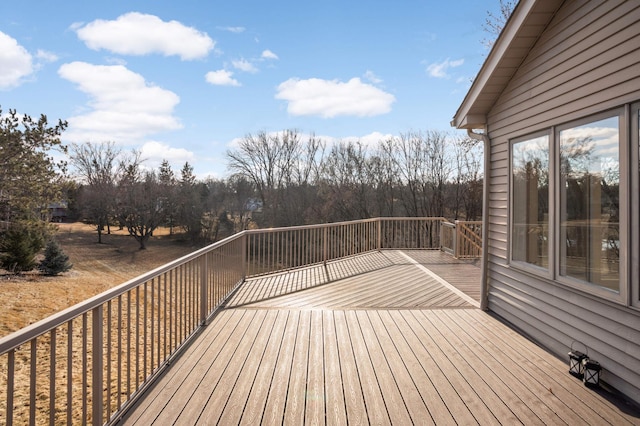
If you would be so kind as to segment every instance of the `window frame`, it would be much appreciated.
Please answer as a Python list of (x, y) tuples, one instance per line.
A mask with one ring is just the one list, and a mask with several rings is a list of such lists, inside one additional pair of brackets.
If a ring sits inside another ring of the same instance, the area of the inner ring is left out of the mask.
[[(507, 248), (507, 262), (509, 266), (567, 288), (574, 289), (583, 293), (626, 306), (640, 309), (640, 212), (632, 206), (640, 206), (640, 101), (603, 111), (510, 139), (508, 143), (508, 198), (507, 231), (509, 236)], [(560, 240), (561, 196), (560, 131), (618, 116), (618, 150), (620, 174), (619, 190), (620, 214), (619, 231), (620, 241), (619, 278), (618, 292), (594, 283), (567, 276), (560, 275), (561, 244)], [(547, 135), (549, 142), (549, 235), (548, 268), (542, 267), (513, 258), (514, 214), (513, 148), (515, 144)]]
[(629, 109), (630, 132), (629, 139), (630, 143), (629, 156), (629, 169), (630, 181), (629, 185), (630, 195), (629, 199), (630, 203), (628, 210), (629, 214), (629, 234), (631, 237), (629, 257), (629, 272), (628, 279), (631, 287), (630, 296), (630, 306), (640, 309), (640, 211), (640, 105), (640, 101), (631, 105)]
[(555, 230), (553, 225), (554, 215), (554, 207), (555, 179), (553, 171), (554, 163), (553, 159), (554, 147), (554, 135), (550, 128), (545, 130), (531, 133), (521, 137), (515, 138), (509, 141), (509, 196), (508, 231), (510, 236), (514, 236), (514, 228), (515, 222), (514, 215), (515, 211), (514, 206), (514, 182), (513, 175), (514, 147), (516, 144), (547, 136), (549, 157), (548, 162), (549, 185), (548, 198), (548, 222), (547, 227), (548, 235), (547, 266), (545, 267), (514, 258), (514, 239), (509, 237), (508, 252), (508, 258), (509, 264), (523, 270), (552, 280), (555, 262), (552, 256), (555, 237)]
[[(617, 303), (628, 304), (628, 284), (627, 263), (629, 244), (628, 245), (629, 225), (628, 181), (629, 171), (627, 166), (629, 155), (628, 148), (630, 144), (627, 131), (629, 115), (624, 107), (619, 107), (565, 123), (555, 127), (554, 131), (556, 152), (555, 156), (556, 164), (554, 172), (558, 183), (555, 187), (556, 211), (556, 220), (553, 225), (557, 236), (554, 241), (554, 257), (556, 262), (554, 271), (555, 281)], [(597, 284), (560, 274), (560, 266), (561, 246), (560, 237), (561, 217), (560, 158), (560, 132), (569, 129), (618, 116), (618, 155), (620, 179), (619, 186), (620, 213), (619, 230), (621, 256), (619, 260), (619, 284), (618, 291), (611, 290)]]

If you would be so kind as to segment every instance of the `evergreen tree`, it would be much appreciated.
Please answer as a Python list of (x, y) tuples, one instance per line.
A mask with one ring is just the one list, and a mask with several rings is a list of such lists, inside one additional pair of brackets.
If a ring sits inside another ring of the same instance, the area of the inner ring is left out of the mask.
[(164, 159), (159, 167), (158, 178), (162, 195), (161, 201), (165, 217), (164, 216), (165, 225), (169, 227), (170, 235), (174, 235), (174, 227), (177, 221), (178, 214), (177, 189), (177, 180), (168, 160)]
[(36, 221), (22, 221), (12, 223), (8, 230), (0, 236), (0, 267), (12, 273), (19, 273), (32, 270), (37, 266), (36, 256), (42, 249), (51, 232), (50, 228), (42, 222)]
[(52, 238), (47, 244), (44, 255), (44, 259), (39, 263), (38, 268), (43, 274), (47, 275), (54, 276), (67, 271), (71, 269), (73, 265), (69, 261), (69, 256), (65, 254), (57, 242)]
[(196, 242), (201, 236), (203, 228), (202, 223), (204, 211), (203, 200), (206, 196), (206, 184), (204, 190), (198, 182), (193, 172), (193, 167), (186, 161), (181, 171), (181, 176), (179, 180), (179, 194), (178, 198), (179, 204), (179, 220), (181, 225), (192, 242)]
[(42, 212), (50, 202), (59, 200), (59, 170), (64, 171), (65, 162), (55, 162), (52, 151), (66, 152), (66, 147), (61, 144), (60, 136), (67, 126), (66, 122), (60, 121), (54, 126), (50, 126), (44, 114), (37, 121), (26, 115), (20, 117), (14, 109), (5, 115), (0, 107), (0, 220), (11, 222), (22, 219), (39, 219)]

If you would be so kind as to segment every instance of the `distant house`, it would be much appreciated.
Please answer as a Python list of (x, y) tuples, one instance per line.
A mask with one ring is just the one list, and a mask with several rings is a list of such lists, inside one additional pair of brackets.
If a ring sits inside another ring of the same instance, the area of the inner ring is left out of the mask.
[(61, 202), (50, 203), (48, 206), (48, 211), (51, 222), (57, 222), (61, 223), (65, 221), (68, 215), (68, 203), (65, 201), (59, 201)]
[(483, 307), (493, 311), (563, 358), (572, 344), (603, 366), (602, 379), (640, 403), (640, 179), (639, 152), (640, 92), (640, 0), (520, 0), (453, 119), (451, 124), (486, 142)]

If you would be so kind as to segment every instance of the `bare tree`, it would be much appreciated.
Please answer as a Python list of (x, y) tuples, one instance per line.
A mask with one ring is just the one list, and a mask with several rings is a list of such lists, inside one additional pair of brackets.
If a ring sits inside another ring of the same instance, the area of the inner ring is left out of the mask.
[(236, 174), (229, 177), (227, 181), (228, 195), (225, 204), (232, 218), (234, 225), (234, 230), (237, 232), (248, 229), (250, 223), (254, 212), (258, 212), (262, 210), (261, 202), (257, 201), (255, 188), (253, 182), (249, 180), (243, 175)]
[(499, 0), (500, 6), (498, 13), (496, 14), (490, 11), (487, 12), (487, 16), (482, 26), (483, 30), (488, 34), (489, 38), (484, 38), (481, 43), (488, 48), (491, 48), (496, 39), (500, 34), (511, 14), (517, 2), (516, 0)]
[(303, 219), (306, 206), (305, 199), (298, 198), (292, 202), (296, 190), (311, 184), (318, 171), (318, 157), (322, 156), (324, 144), (312, 135), (305, 143), (297, 130), (287, 130), (276, 134), (268, 134), (264, 131), (254, 135), (249, 134), (241, 141), (236, 149), (228, 151), (229, 167), (234, 174), (243, 176), (254, 184), (263, 209), (262, 220), (265, 226), (281, 226), (297, 224)]
[(404, 189), (401, 196), (406, 213), (410, 216), (426, 216), (436, 217), (445, 215), (445, 186), (451, 174), (451, 163), (450, 154), (447, 148), (447, 134), (439, 131), (428, 131), (424, 132), (408, 132), (395, 139), (397, 169)]
[(379, 141), (376, 154), (370, 159), (371, 163), (372, 180), (375, 187), (376, 207), (377, 212), (375, 216), (394, 216), (397, 212), (396, 204), (400, 189), (399, 172), (394, 157), (394, 147), (393, 138)]
[(234, 231), (234, 223), (228, 216), (228, 207), (229, 189), (226, 181), (211, 178), (207, 178), (202, 184), (206, 189), (206, 197), (203, 201), (202, 233), (205, 240), (213, 242), (218, 240), (220, 236), (226, 236), (231, 235)]
[(162, 222), (164, 216), (162, 198), (162, 187), (155, 172), (151, 171), (142, 171), (139, 151), (134, 151), (131, 155), (122, 160), (120, 164), (121, 174), (118, 191), (118, 218), (126, 227), (130, 235), (134, 237), (140, 246), (140, 250), (146, 249), (146, 245), (155, 230)]
[(332, 147), (324, 163), (322, 178), (323, 215), (327, 220), (334, 221), (351, 220), (371, 217), (374, 199), (372, 191), (372, 164), (368, 158), (367, 148), (361, 142), (342, 141)]
[(482, 216), (482, 171), (483, 167), (482, 162), (483, 156), (482, 152), (483, 148), (479, 141), (467, 138), (457, 138), (452, 141), (454, 164), (454, 171), (451, 183), (451, 191), (448, 204), (450, 211), (449, 215), (454, 219), (476, 220)]
[(88, 142), (83, 144), (72, 144), (71, 149), (71, 163), (75, 168), (76, 173), (83, 185), (81, 195), (81, 201), (84, 217), (97, 227), (98, 243), (102, 243), (102, 233), (105, 227), (109, 230), (109, 219), (114, 213), (114, 205), (116, 186), (118, 175), (118, 159), (121, 154), (121, 150), (117, 149), (112, 141), (94, 144)]

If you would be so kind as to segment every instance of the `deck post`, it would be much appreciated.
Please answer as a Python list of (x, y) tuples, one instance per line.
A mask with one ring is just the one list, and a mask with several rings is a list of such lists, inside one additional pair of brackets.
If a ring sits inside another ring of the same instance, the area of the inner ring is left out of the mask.
[(453, 251), (455, 259), (459, 258), (459, 243), (458, 245), (460, 238), (460, 227), (458, 222), (460, 221), (456, 220), (454, 224), (453, 248)]
[(205, 325), (208, 314), (208, 308), (207, 304), (208, 298), (208, 287), (207, 282), (208, 270), (208, 254), (204, 254), (201, 259), (200, 266), (200, 326)]
[(328, 232), (329, 226), (325, 226), (323, 230), (323, 263), (326, 267), (328, 256)]
[(380, 218), (378, 218), (377, 223), (377, 250), (380, 251), (381, 251), (382, 245), (382, 219)]
[(248, 241), (249, 235), (246, 231), (241, 239), (241, 267), (242, 281), (244, 282), (247, 276), (248, 260)]
[(103, 344), (103, 305), (95, 307), (92, 311), (92, 359), (91, 363), (92, 371), (92, 425), (99, 426), (103, 424)]

